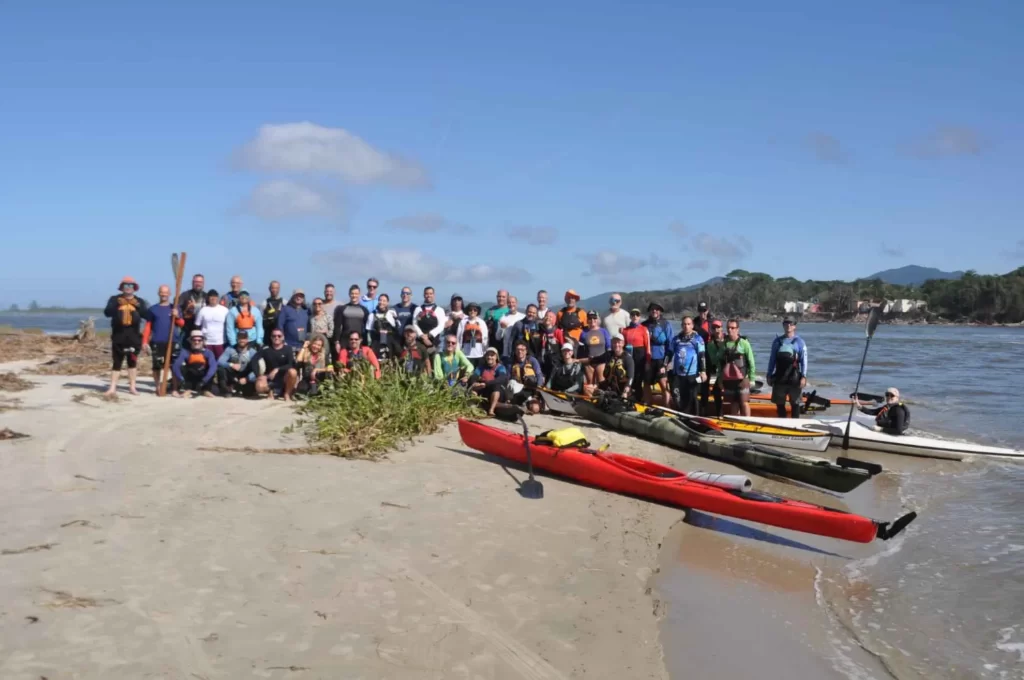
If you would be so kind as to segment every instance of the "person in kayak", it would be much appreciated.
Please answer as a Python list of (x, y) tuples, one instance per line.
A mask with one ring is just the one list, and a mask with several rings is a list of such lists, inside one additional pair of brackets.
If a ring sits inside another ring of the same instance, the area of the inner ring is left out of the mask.
[(772, 387), (771, 401), (776, 405), (778, 418), (786, 418), (786, 401), (789, 400), (792, 418), (799, 418), (801, 413), (802, 391), (806, 383), (808, 361), (806, 344), (797, 334), (797, 323), (787, 316), (782, 322), (784, 334), (774, 339), (770, 353), (766, 376), (766, 383)]
[[(708, 390), (701, 390), (700, 399), (700, 407), (701, 415), (721, 418), (723, 414), (723, 404), (722, 381), (717, 377), (718, 369), (717, 364), (724, 350), (725, 339), (721, 320), (716, 319), (712, 321), (710, 338), (706, 344), (708, 383), (713, 383)], [(709, 403), (712, 395), (715, 399), (714, 404)]]
[(609, 298), (609, 310), (602, 320), (602, 327), (608, 331), (610, 337), (620, 333), (630, 322), (630, 316), (622, 307), (622, 295), (619, 293), (612, 293)]
[(434, 354), (433, 359), (433, 372), (436, 379), (443, 381), (451, 388), (457, 385), (466, 386), (470, 377), (475, 369), (468, 359), (459, 347), (459, 339), (456, 332), (452, 331), (445, 335), (444, 339), (445, 343), (443, 350)]
[[(270, 337), (270, 344), (260, 351), (258, 360), (262, 367), (263, 374), (257, 377), (256, 386), (256, 393), (262, 395), (270, 394), (274, 398), (282, 398), (286, 403), (290, 401), (297, 385), (298, 379), (298, 373), (294, 347), (286, 342), (286, 331), (279, 328), (272, 330)], [(284, 320), (283, 315), (278, 322)], [(290, 302), (285, 311), (291, 306)], [(301, 292), (300, 288), (295, 292)], [(292, 298), (296, 297), (294, 292)]]
[(296, 386), (296, 392), (308, 396), (314, 396), (318, 394), (321, 385), (328, 379), (334, 375), (334, 368), (329, 356), (327, 336), (319, 334), (314, 336), (310, 342), (305, 356), (305, 360), (301, 366), (298, 382)]
[(671, 323), (662, 317), (664, 310), (658, 302), (651, 302), (648, 306), (648, 318), (642, 323), (648, 332), (650, 340), (650, 357), (647, 363), (647, 367), (644, 388), (644, 396), (646, 403), (653, 404), (655, 384), (660, 388), (660, 392), (666, 399), (669, 392), (669, 383), (666, 367), (670, 354), (670, 347), (674, 333)]
[(362, 345), (362, 332), (354, 330), (347, 335), (347, 346), (339, 351), (338, 367), (341, 374), (350, 374), (362, 361), (373, 367), (373, 377), (379, 380), (381, 376), (381, 367), (376, 355), (370, 347)]
[[(308, 336), (322, 335), (326, 338), (332, 338), (334, 335), (334, 324), (333, 311), (328, 313), (326, 300), (319, 298), (314, 298), (309, 317)], [(335, 309), (338, 305), (335, 302)]]
[(565, 306), (557, 314), (557, 325), (567, 340), (571, 338), (573, 342), (578, 344), (581, 336), (587, 325), (587, 313), (576, 305), (581, 296), (574, 290), (569, 288), (564, 295)]
[(377, 291), (379, 287), (379, 283), (377, 279), (372, 277), (367, 279), (366, 286), (367, 294), (359, 298), (358, 302), (366, 309), (368, 313), (372, 313), (378, 304)]
[(600, 316), (596, 310), (592, 310), (587, 314), (588, 329), (581, 334), (580, 343), (580, 363), (584, 365), (585, 384), (595, 386), (604, 381), (605, 366), (611, 347), (611, 340), (608, 330), (600, 326)]
[(446, 316), (443, 308), (435, 303), (435, 289), (428, 285), (423, 292), (424, 301), (417, 309), (413, 322), (418, 332), (420, 340), (426, 345), (431, 352), (439, 351), (442, 340), (441, 335), (444, 331), (446, 324)]
[(230, 310), (237, 306), (240, 301), (240, 295), (243, 288), (243, 279), (238, 275), (233, 275), (230, 280), (228, 292), (220, 299), (220, 304)]
[(874, 416), (876, 425), (884, 432), (891, 435), (903, 435), (910, 425), (910, 410), (900, 399), (900, 391), (894, 387), (890, 387), (885, 393), (885, 402), (882, 406), (873, 407), (862, 405), (858, 399), (854, 397), (854, 405), (862, 412), (868, 415)]
[(585, 375), (581, 364), (576, 361), (574, 356), (575, 350), (575, 344), (566, 341), (561, 347), (561, 360), (548, 376), (547, 388), (554, 391), (570, 394), (577, 394), (583, 392), (585, 381)]
[(634, 395), (642, 398), (644, 380), (651, 357), (650, 334), (647, 328), (642, 322), (640, 309), (634, 308), (629, 311), (629, 323), (621, 331), (625, 345), (625, 351), (632, 356), (634, 368), (634, 377), (630, 392)]
[(365, 334), (370, 311), (362, 302), (360, 289), (358, 285), (354, 284), (349, 288), (349, 302), (336, 307), (334, 322), (335, 334), (334, 339), (336, 346), (336, 354), (340, 352), (344, 347), (350, 334), (354, 331), (358, 331), (361, 335)]
[(635, 363), (630, 352), (626, 352), (626, 346), (624, 337), (620, 332), (611, 337), (611, 352), (605, 368), (605, 378), (598, 386), (600, 390), (614, 394), (624, 399), (630, 399), (633, 393), (633, 388), (635, 380)]
[(457, 330), (457, 334), (460, 340), (460, 345), (463, 352), (473, 365), (477, 367), (481, 364), (485, 351), (488, 347), (488, 326), (480, 316), (481, 309), (478, 303), (470, 303), (466, 310), (467, 316), (461, 321)]
[(129, 392), (133, 395), (139, 395), (136, 388), (137, 372), (137, 361), (143, 347), (141, 327), (146, 315), (148, 306), (144, 300), (136, 295), (140, 285), (132, 278), (125, 276), (119, 284), (119, 294), (110, 296), (104, 310), (104, 315), (111, 319), (111, 344), (112, 368), (110, 385), (105, 394), (112, 397), (116, 392), (122, 366), (127, 362), (129, 387)]
[(404, 329), (412, 324), (416, 311), (416, 306), (412, 301), (412, 290), (407, 286), (403, 286), (400, 292), (400, 302), (393, 307), (398, 323), (398, 330), (404, 333)]
[(494, 416), (497, 405), (506, 402), (506, 390), (509, 378), (509, 374), (506, 368), (500, 364), (497, 349), (491, 347), (486, 350), (482, 361), (473, 372), (469, 380), (469, 390), (485, 401), (488, 415)]
[(454, 293), (450, 299), (450, 304), (448, 312), (446, 316), (445, 329), (446, 331), (450, 329), (457, 332), (460, 323), (466, 316), (463, 297)]
[(187, 340), (191, 335), (191, 331), (196, 329), (195, 318), (199, 311), (205, 304), (206, 299), (205, 286), (205, 277), (201, 274), (195, 274), (192, 278), (191, 289), (182, 292), (178, 297), (177, 306), (184, 323), (182, 330), (182, 338)]
[(548, 306), (548, 292), (542, 289), (538, 291), (536, 298), (538, 310), (538, 319), (544, 319), (549, 311)]
[(398, 348), (399, 338), (397, 317), (393, 310), (389, 309), (389, 296), (385, 293), (381, 293), (377, 299), (377, 305), (373, 312), (367, 317), (366, 330), (369, 346), (377, 356), (379, 361), (384, 362), (394, 356)]
[(272, 330), (276, 328), (279, 315), (285, 304), (285, 302), (280, 295), (280, 283), (274, 280), (269, 283), (268, 290), (269, 294), (265, 301), (262, 309), (263, 329), (263, 339), (268, 342)]
[(255, 385), (258, 369), (258, 349), (249, 340), (248, 330), (238, 330), (235, 335), (235, 344), (226, 348), (218, 360), (216, 372), (217, 382), (221, 396), (231, 398), (236, 390), (243, 396), (248, 396), (255, 392)]
[(490, 307), (483, 316), (484, 323), (487, 325), (489, 336), (489, 345), (494, 347), (500, 351), (501, 346), (500, 342), (498, 325), (501, 320), (509, 311), (508, 300), (509, 302), (509, 295), (508, 291), (504, 289), (499, 289), (496, 294), (496, 303)]
[(171, 362), (176, 359), (180, 351), (180, 330), (185, 323), (180, 317), (177, 307), (170, 302), (170, 287), (162, 284), (158, 289), (159, 302), (148, 307), (143, 314), (145, 322), (142, 338), (142, 347), (150, 352), (151, 356), (153, 380), (159, 394), (161, 376), (165, 363), (169, 337), (171, 344)]
[(184, 349), (172, 365), (172, 372), (174, 379), (174, 383), (172, 395), (179, 398), (186, 397), (190, 398), (196, 394), (208, 397), (213, 397), (215, 388), (213, 381), (217, 371), (217, 360), (212, 351), (205, 347), (204, 334), (200, 329), (194, 329), (190, 335), (188, 348)]
[(699, 385), (707, 380), (705, 344), (695, 330), (692, 317), (686, 316), (682, 322), (683, 327), (680, 333), (672, 338), (669, 350), (671, 358), (671, 379), (672, 397), (676, 409), (688, 414), (697, 414), (697, 397)]
[(282, 308), (277, 317), (277, 330), (282, 330), (284, 342), (294, 350), (300, 349), (305, 343), (308, 337), (308, 327), (309, 315), (305, 308), (305, 295), (303, 289), (294, 289), (288, 303)]
[(263, 324), (262, 315), (258, 307), (252, 304), (247, 290), (240, 290), (235, 305), (229, 309), (226, 319), (226, 338), (227, 346), (233, 346), (237, 343), (239, 331), (246, 330), (248, 339), (248, 345), (260, 346), (263, 342)]
[(409, 374), (429, 374), (433, 368), (426, 346), (417, 338), (416, 331), (411, 325), (405, 328), (402, 334), (402, 344), (397, 355), (398, 364)]
[[(752, 414), (749, 403), (750, 387), (755, 382), (755, 356), (749, 341), (741, 335), (739, 321), (733, 318), (727, 321), (727, 337), (721, 342), (709, 346), (709, 354), (712, 362), (717, 368), (717, 403), (721, 404), (722, 400), (730, 400), (732, 414), (748, 417)], [(722, 324), (715, 319), (713, 328), (720, 329)]]
[(518, 297), (510, 295), (508, 297), (508, 310), (506, 314), (498, 320), (496, 325), (498, 336), (498, 341), (497, 345), (502, 363), (507, 366), (511, 361), (513, 354), (513, 346), (512, 329), (521, 321), (525, 318), (525, 314), (519, 311), (518, 304)]

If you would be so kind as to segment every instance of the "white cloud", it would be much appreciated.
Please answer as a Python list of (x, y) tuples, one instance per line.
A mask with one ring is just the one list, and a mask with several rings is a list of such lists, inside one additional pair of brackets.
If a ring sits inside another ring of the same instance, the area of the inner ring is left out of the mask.
[(470, 283), (489, 282), (518, 283), (530, 281), (533, 277), (527, 270), (518, 267), (496, 266), (482, 264), (464, 265), (447, 262), (416, 249), (356, 247), (314, 255), (314, 261), (322, 265), (343, 266), (346, 273), (358, 277), (375, 277), (409, 284), (440, 285), (446, 283)]
[(972, 155), (979, 155), (982, 151), (985, 144), (979, 133), (974, 129), (963, 126), (942, 126), (923, 138), (911, 143), (906, 149), (910, 154), (919, 158), (926, 159)]
[(511, 227), (508, 231), (508, 237), (513, 240), (521, 240), (530, 245), (547, 245), (555, 243), (558, 237), (557, 229), (550, 227), (524, 226)]
[(631, 284), (641, 279), (643, 275), (652, 270), (661, 270), (670, 269), (673, 265), (656, 254), (652, 254), (647, 258), (641, 258), (629, 255), (625, 255), (612, 251), (601, 251), (586, 257), (589, 267), (581, 275), (585, 277), (596, 277), (602, 284), (615, 285)]
[(703, 232), (695, 235), (690, 241), (696, 251), (725, 263), (745, 258), (751, 254), (752, 246), (746, 237), (740, 236), (733, 239), (722, 236), (714, 236)]
[(261, 125), (256, 137), (235, 151), (234, 160), (236, 167), (248, 170), (273, 173), (297, 173), (330, 175), (355, 184), (382, 184), (404, 187), (423, 187), (431, 185), (427, 170), (417, 163), (377, 149), (358, 136), (342, 128), (327, 127), (308, 122)]
[(435, 233), (445, 231), (456, 233), (467, 233), (472, 231), (467, 225), (453, 222), (441, 215), (433, 213), (422, 213), (397, 217), (387, 221), (386, 225), (392, 229), (418, 232), (423, 233)]
[(258, 184), (239, 207), (240, 212), (269, 221), (317, 217), (331, 219), (345, 224), (345, 208), (341, 195), (315, 188), (289, 180), (279, 179)]

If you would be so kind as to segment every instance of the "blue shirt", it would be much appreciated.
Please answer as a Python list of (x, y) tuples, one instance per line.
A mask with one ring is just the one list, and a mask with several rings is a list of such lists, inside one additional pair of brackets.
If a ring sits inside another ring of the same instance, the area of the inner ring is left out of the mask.
[(700, 336), (695, 333), (692, 337), (687, 339), (679, 335), (673, 337), (670, 342), (670, 349), (672, 357), (672, 374), (686, 376), (694, 376), (703, 371), (703, 358), (705, 354), (705, 346)]
[(651, 359), (657, 361), (665, 359), (670, 353), (670, 347), (672, 339), (674, 335), (671, 324), (667, 319), (662, 319), (655, 323), (652, 319), (647, 319), (642, 323), (647, 329), (650, 336), (651, 352)]
[(301, 348), (307, 336), (309, 315), (308, 310), (290, 305), (285, 305), (279, 313), (277, 321), (277, 328), (283, 331), (285, 343), (294, 348)]
[(791, 345), (792, 350), (798, 354), (799, 370), (800, 374), (799, 377), (806, 377), (808, 365), (806, 344), (799, 336), (795, 335), (792, 339), (782, 336), (778, 336), (774, 339), (770, 353), (766, 376), (774, 378), (775, 372), (776, 356), (784, 343)]
[(377, 306), (377, 298), (364, 295), (360, 300), (360, 305), (367, 309), (368, 312), (372, 314), (375, 310)]
[[(172, 319), (171, 315), (172, 307), (169, 303), (165, 305), (159, 304), (148, 307), (143, 314), (143, 318), (151, 324), (150, 333), (150, 343), (166, 343), (172, 326)], [(178, 328), (174, 326), (174, 331), (173, 342), (178, 342), (180, 341)]]

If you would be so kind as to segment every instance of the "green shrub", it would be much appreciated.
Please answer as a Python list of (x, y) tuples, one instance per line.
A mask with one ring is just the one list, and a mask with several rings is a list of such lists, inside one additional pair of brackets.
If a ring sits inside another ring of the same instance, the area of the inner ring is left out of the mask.
[(293, 429), (303, 431), (311, 445), (312, 452), (355, 458), (378, 459), (402, 443), (415, 437), (429, 434), (460, 417), (475, 417), (483, 414), (476, 406), (478, 400), (463, 390), (450, 388), (444, 383), (423, 375), (413, 375), (392, 364), (385, 364), (380, 380), (373, 379), (371, 367), (364, 365), (334, 381), (326, 381), (318, 394), (301, 403), (297, 409), (300, 417)]

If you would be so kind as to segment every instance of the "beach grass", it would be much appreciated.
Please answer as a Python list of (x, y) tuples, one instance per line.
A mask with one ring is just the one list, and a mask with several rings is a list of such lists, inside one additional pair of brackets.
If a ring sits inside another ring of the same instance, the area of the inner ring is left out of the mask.
[(446, 384), (427, 376), (410, 374), (395, 365), (385, 364), (380, 379), (375, 380), (367, 367), (360, 367), (335, 381), (329, 381), (323, 385), (319, 394), (301, 403), (298, 408), (299, 419), (291, 429), (305, 433), (313, 451), (343, 457), (376, 460), (385, 456), (387, 452), (416, 437), (430, 434), (461, 417), (471, 417), (483, 415), (477, 406), (478, 400), (463, 390), (449, 388)]
[(34, 383), (23, 378), (19, 375), (13, 372), (0, 373), (0, 391), (16, 392), (28, 390), (35, 386)]

